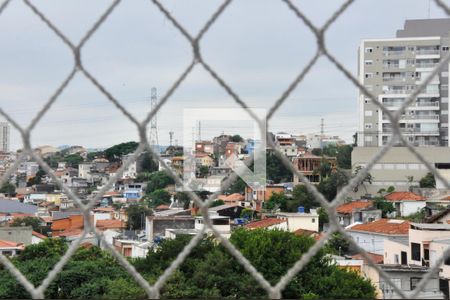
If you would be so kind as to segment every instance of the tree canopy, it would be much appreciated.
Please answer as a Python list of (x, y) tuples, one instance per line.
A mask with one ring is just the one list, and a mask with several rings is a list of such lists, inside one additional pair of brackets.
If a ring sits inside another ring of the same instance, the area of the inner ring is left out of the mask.
[(106, 149), (103, 153), (109, 161), (114, 162), (120, 161), (122, 156), (133, 152), (136, 150), (139, 144), (137, 142), (131, 141), (130, 142), (126, 142), (118, 144)]
[[(211, 238), (204, 238), (171, 276), (161, 290), (161, 298), (266, 298), (267, 294), (226, 249)], [(146, 297), (145, 293), (108, 252), (102, 251), (99, 247), (79, 248), (45, 292), (45, 298), (88, 298), (121, 299), (142, 298)], [(315, 242), (312, 238), (276, 230), (252, 230), (238, 229), (232, 235), (230, 240), (242, 253), (265, 277), (272, 284), (276, 283), (286, 272)], [(333, 264), (327, 254), (326, 249), (322, 249), (293, 279), (286, 287), (282, 294), (284, 298), (339, 298), (354, 299), (375, 297), (375, 290), (371, 283), (356, 273), (343, 270)], [(10, 260), (35, 286), (39, 285), (55, 264), (67, 250), (67, 245), (63, 240), (50, 238), (36, 245), (30, 245), (18, 256)], [(182, 236), (172, 240), (165, 240), (153, 251), (149, 251), (146, 258), (130, 260), (137, 270), (152, 285), (187, 244), (191, 237)], [(30, 298), (29, 294), (3, 266), (0, 270), (0, 298)]]
[(291, 182), (293, 177), (292, 173), (273, 152), (267, 152), (266, 155), (266, 167), (267, 179), (270, 180), (274, 181), (274, 183), (287, 182)]
[(434, 175), (430, 172), (428, 174), (421, 179), (419, 183), (421, 188), (434, 188), (436, 187), (436, 183)]
[(154, 172), (149, 175), (147, 180), (148, 180), (146, 189), (146, 193), (149, 194), (153, 192), (158, 189), (162, 189), (168, 186), (169, 185), (174, 184), (174, 182), (173, 178), (168, 175), (165, 171), (156, 171), (158, 172)]

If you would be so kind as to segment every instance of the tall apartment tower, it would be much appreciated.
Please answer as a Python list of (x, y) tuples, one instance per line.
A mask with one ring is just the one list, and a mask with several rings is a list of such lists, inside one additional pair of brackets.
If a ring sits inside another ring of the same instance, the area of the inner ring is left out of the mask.
[[(380, 102), (388, 109), (394, 111), (398, 109), (406, 99), (431, 72), (441, 59), (449, 53), (450, 37), (450, 19), (426, 19), (422, 20), (407, 20), (404, 25), (404, 29), (398, 30), (395, 38), (387, 39), (373, 39), (363, 40), (359, 48), (359, 61), (358, 72), (360, 82), (377, 97)], [(402, 132), (409, 142), (416, 146), (449, 146), (448, 86), (449, 88), (448, 64), (441, 70), (410, 105), (402, 116), (399, 123)], [(383, 112), (369, 99), (363, 93), (359, 92), (359, 110), (360, 114), (358, 136), (357, 140), (358, 146), (367, 147), (383, 146), (392, 136), (392, 125)]]
[(10, 128), (9, 123), (5, 122), (0, 122), (0, 152), (9, 152), (10, 134)]

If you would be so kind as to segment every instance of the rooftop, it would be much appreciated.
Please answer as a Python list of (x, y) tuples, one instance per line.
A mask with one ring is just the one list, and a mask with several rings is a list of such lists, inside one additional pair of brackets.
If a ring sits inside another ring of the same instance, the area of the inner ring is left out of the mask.
[(0, 240), (0, 248), (24, 248), (23, 244), (5, 240)]
[[(377, 264), (382, 264), (384, 260), (383, 255), (381, 255), (373, 253), (367, 252), (368, 256)], [(359, 253), (357, 254), (352, 256), (353, 259), (360, 259), (364, 261), (366, 263), (369, 261)]]
[(336, 209), (336, 212), (342, 214), (351, 214), (354, 210), (368, 208), (373, 206), (373, 201), (361, 200), (357, 200), (359, 201), (354, 201), (342, 204), (343, 205), (339, 205)]
[(410, 192), (393, 192), (385, 196), (385, 199), (389, 201), (423, 201), (427, 200), (423, 197), (417, 194)]
[(265, 219), (249, 223), (243, 227), (250, 229), (266, 228), (275, 225), (287, 222), (287, 220), (278, 218), (267, 218)]
[(410, 226), (410, 222), (405, 220), (385, 219), (380, 219), (370, 223), (362, 224), (358, 224), (351, 227), (346, 230), (353, 231), (358, 231), (374, 233), (389, 235), (408, 235), (409, 230)]

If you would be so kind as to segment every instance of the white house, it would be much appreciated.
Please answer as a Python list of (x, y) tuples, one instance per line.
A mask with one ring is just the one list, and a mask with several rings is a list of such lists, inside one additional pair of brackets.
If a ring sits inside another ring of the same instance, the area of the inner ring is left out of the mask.
[(397, 217), (404, 216), (408, 216), (418, 212), (426, 206), (426, 199), (420, 195), (410, 192), (394, 192), (385, 196), (385, 200), (393, 203), (395, 208), (394, 216)]
[(408, 239), (409, 222), (404, 220), (386, 219), (379, 219), (379, 220), (364, 224), (358, 224), (345, 229), (348, 233), (362, 249), (368, 252), (380, 255), (384, 255), (384, 244), (385, 240), (390, 240), (399, 241)]
[(316, 210), (312, 209), (311, 208), (310, 213), (303, 212), (291, 213), (287, 212), (283, 212), (277, 213), (277, 218), (282, 218), (287, 220), (287, 224), (289, 232), (294, 232), (299, 229), (309, 230), (317, 232), (319, 231), (319, 216)]
[(25, 247), (23, 243), (18, 243), (10, 241), (2, 240), (0, 240), (0, 253), (5, 256), (14, 256), (19, 254), (24, 248)]

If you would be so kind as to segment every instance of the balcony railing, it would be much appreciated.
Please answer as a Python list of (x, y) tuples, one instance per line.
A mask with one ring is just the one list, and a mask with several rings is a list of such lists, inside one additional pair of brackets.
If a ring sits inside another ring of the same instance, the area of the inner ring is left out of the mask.
[(399, 90), (401, 89), (398, 89), (394, 90), (384, 90), (383, 93), (386, 94), (409, 94), (413, 92), (415, 90), (408, 89), (410, 90), (403, 89)]
[[(420, 131), (420, 129), (411, 129), (404, 128), (400, 129), (400, 133), (408, 135), (409, 134), (413, 134), (417, 136), (424, 135), (438, 135), (440, 134), (439, 131)], [(382, 133), (385, 134), (386, 133), (390, 134), (393, 133), (393, 129), (391, 128), (383, 128), (383, 129)]]
[(404, 81), (405, 79), (405, 77), (384, 77), (383, 80), (383, 82), (401, 81)]
[[(439, 102), (417, 102), (413, 105), (408, 106), (411, 107), (434, 107), (438, 108), (439, 106)], [(398, 108), (401, 107), (402, 103), (396, 102), (383, 102), (383, 105), (386, 107), (394, 107)]]
[(399, 68), (399, 64), (384, 64), (383, 67), (387, 69), (392, 69)]
[[(400, 120), (439, 120), (439, 115), (403, 115)], [(383, 120), (388, 120), (390, 119), (386, 116), (383, 116)]]
[(419, 55), (431, 55), (440, 54), (440, 50), (436, 49), (420, 49), (416, 51), (416, 54)]
[(407, 52), (405, 51), (383, 51), (383, 55), (386, 56), (398, 56), (403, 55)]
[(435, 63), (417, 63), (416, 66), (416, 68), (433, 68), (437, 66), (439, 64)]

